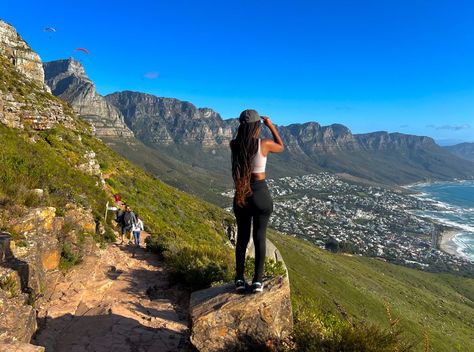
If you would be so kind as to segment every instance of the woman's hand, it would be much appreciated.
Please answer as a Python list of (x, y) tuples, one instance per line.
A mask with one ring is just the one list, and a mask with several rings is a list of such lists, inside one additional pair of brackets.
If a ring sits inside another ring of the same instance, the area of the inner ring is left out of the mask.
[(264, 142), (262, 152), (263, 155), (266, 156), (268, 152), (280, 153), (284, 150), (284, 146), (281, 138), (278, 132), (276, 127), (273, 124), (269, 117), (265, 116), (261, 116), (262, 119), (264, 123), (270, 130), (273, 136), (273, 141), (264, 139)]
[(264, 123), (267, 127), (273, 126), (273, 124), (269, 117), (265, 116), (260, 116), (262, 119)]

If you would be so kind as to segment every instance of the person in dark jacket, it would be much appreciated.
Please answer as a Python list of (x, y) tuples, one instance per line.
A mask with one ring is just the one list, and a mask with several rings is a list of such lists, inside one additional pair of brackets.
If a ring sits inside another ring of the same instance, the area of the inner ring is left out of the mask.
[(115, 220), (120, 229), (121, 237), (121, 243), (123, 243), (123, 236), (125, 232), (124, 227), (125, 227), (124, 218), (126, 208), (126, 204), (121, 204), (116, 214)]
[(123, 217), (124, 227), (122, 233), (122, 244), (123, 242), (123, 238), (125, 233), (129, 233), (129, 244), (131, 244), (133, 240), (131, 240), (133, 235), (132, 231), (133, 225), (137, 223), (136, 217), (130, 206), (127, 205), (125, 209), (126, 209)]

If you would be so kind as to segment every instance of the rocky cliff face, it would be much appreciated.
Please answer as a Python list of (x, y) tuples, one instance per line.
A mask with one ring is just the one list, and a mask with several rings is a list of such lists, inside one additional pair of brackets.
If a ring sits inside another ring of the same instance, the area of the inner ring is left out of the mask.
[(199, 109), (192, 104), (175, 99), (158, 97), (143, 93), (126, 91), (105, 96), (105, 98), (122, 112), (128, 125), (139, 139), (148, 143), (168, 145), (175, 143), (186, 144), (199, 144), (203, 146), (214, 146), (228, 143), (232, 136), (232, 128), (222, 120), (219, 114), (209, 108)]
[[(278, 177), (299, 173), (308, 173), (323, 169), (328, 171), (345, 173), (379, 182), (398, 183), (409, 183), (424, 179), (441, 178), (474, 178), (474, 163), (464, 164), (461, 159), (454, 157), (434, 142), (432, 138), (398, 133), (377, 132), (364, 134), (354, 134), (345, 126), (338, 124), (322, 126), (315, 122), (278, 127), (286, 148), (282, 155), (274, 157), (271, 172)], [(122, 112), (126, 123), (134, 132), (138, 139), (159, 150), (167, 146), (167, 153), (182, 161), (208, 168), (212, 171), (223, 172), (228, 169), (227, 161), (229, 157), (228, 143), (238, 127), (237, 119), (223, 120), (218, 113), (210, 109), (199, 109), (190, 103), (168, 98), (163, 98), (143, 93), (124, 91), (104, 97)], [(265, 128), (264, 135), (269, 136)]]
[[(202, 109), (196, 108), (193, 104), (175, 99), (159, 97), (139, 92), (124, 91), (105, 96), (105, 98), (123, 113), (126, 123), (135, 133), (138, 138), (152, 144), (160, 144), (169, 145), (174, 143), (187, 144), (196, 144), (204, 146), (218, 146), (223, 145), (226, 149), (236, 130), (238, 123), (237, 119), (223, 120), (217, 112), (207, 108)], [(303, 124), (294, 124), (287, 126), (279, 126), (279, 130), (285, 144), (290, 151), (308, 154), (323, 152), (370, 150), (391, 150), (424, 147), (434, 147), (435, 143), (431, 138), (397, 133), (378, 132), (366, 134), (355, 135), (345, 126), (338, 124), (323, 126), (315, 122), (310, 122)]]
[(128, 138), (133, 137), (133, 133), (124, 123), (122, 114), (113, 106), (106, 101), (101, 95), (97, 93), (95, 85), (87, 76), (83, 67), (80, 62), (70, 58), (71, 59), (53, 61), (44, 63), (45, 79), (53, 94), (70, 103), (77, 114), (82, 118), (92, 124), (98, 137), (115, 137)]
[(62, 103), (49, 94), (48, 90), (43, 81), (44, 75), (42, 66), (39, 56), (31, 50), (24, 40), (20, 37), (13, 27), (0, 20), (0, 68), (1, 72), (0, 87), (0, 123), (15, 128), (30, 128), (38, 130), (53, 129), (59, 122), (73, 128), (72, 120), (65, 110)]
[(44, 83), (44, 74), (41, 60), (38, 54), (33, 51), (12, 26), (1, 20), (0, 21), (0, 53), (4, 56), (14, 65), (17, 70), (41, 87), (45, 87), (47, 89)]
[(366, 150), (384, 151), (395, 151), (423, 149), (424, 148), (441, 149), (434, 141), (432, 138), (424, 136), (417, 136), (398, 133), (376, 132), (372, 133), (362, 134), (355, 135), (355, 138), (360, 147)]

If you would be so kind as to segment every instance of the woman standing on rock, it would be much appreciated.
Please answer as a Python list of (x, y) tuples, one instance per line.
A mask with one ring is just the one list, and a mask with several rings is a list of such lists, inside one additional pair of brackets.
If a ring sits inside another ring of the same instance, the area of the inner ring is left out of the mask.
[[(246, 110), (241, 113), (239, 120), (240, 123), (236, 138), (230, 142), (232, 157), (232, 173), (235, 189), (233, 208), (237, 222), (236, 269), (235, 285), (237, 291), (243, 291), (247, 288), (244, 276), (244, 266), (247, 246), (250, 238), (250, 234), (253, 220), (253, 238), (255, 250), (255, 271), (251, 286), (252, 292), (261, 292), (263, 288), (263, 272), (266, 249), (265, 245), (266, 239), (266, 231), (269, 219), (273, 209), (273, 203), (265, 179), (265, 172), (267, 156), (270, 152), (281, 153), (284, 149), (283, 143), (276, 128), (268, 117), (261, 116), (254, 110)], [(271, 132), (274, 139), (259, 139), (261, 129), (260, 124), (261, 119)]]

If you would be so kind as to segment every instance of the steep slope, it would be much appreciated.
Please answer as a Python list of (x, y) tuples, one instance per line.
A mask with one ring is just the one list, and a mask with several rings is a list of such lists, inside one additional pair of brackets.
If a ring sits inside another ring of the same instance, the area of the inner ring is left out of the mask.
[[(474, 351), (474, 337), (472, 333), (474, 326), (474, 280), (448, 274), (432, 274), (387, 263), (379, 260), (362, 257), (333, 254), (317, 248), (305, 241), (288, 236), (273, 233), (269, 236), (281, 252), (288, 267), (293, 297), (296, 306), (310, 311), (319, 316), (324, 325), (331, 326), (331, 317), (323, 318), (326, 314), (349, 318), (355, 322), (366, 320), (377, 323), (383, 326), (389, 326), (389, 318), (387, 314), (387, 305), (391, 311), (392, 319), (400, 318), (403, 329), (417, 341), (422, 341), (424, 334), (428, 337), (432, 351)], [(421, 342), (416, 350), (426, 350)]]
[(133, 137), (133, 134), (123, 121), (123, 117), (119, 111), (105, 100), (102, 96), (97, 93), (95, 85), (86, 75), (83, 66), (77, 61), (72, 58), (64, 60), (61, 60), (43, 63), (46, 84), (50, 87), (52, 93), (71, 104), (74, 110), (79, 116), (93, 125), (97, 136), (102, 137), (129, 138)]
[(467, 160), (474, 161), (474, 143), (461, 143), (456, 145), (444, 147), (444, 148), (457, 156)]
[(178, 144), (182, 145), (197, 144), (207, 147), (217, 146), (223, 144), (227, 145), (232, 136), (234, 124), (223, 124), (220, 115), (210, 109), (198, 109), (190, 103), (171, 98), (161, 98), (148, 94), (133, 92), (123, 92), (105, 96), (106, 100), (117, 106), (124, 115), (126, 124), (137, 132), (137, 137), (146, 143), (163, 145)]

